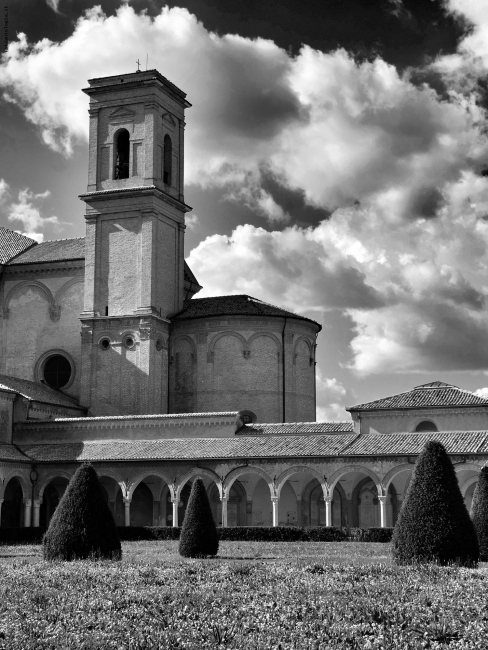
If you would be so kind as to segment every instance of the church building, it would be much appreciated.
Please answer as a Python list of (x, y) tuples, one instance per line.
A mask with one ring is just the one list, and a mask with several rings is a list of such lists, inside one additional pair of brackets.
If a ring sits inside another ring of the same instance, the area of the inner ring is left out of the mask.
[(89, 461), (94, 465), (105, 488), (109, 504), (119, 525), (180, 525), (193, 478), (203, 477), (219, 526), (286, 525), (391, 526), (395, 521), (416, 457), (427, 439), (440, 438), (452, 456), (467, 500), (471, 498), (478, 471), (488, 457), (488, 400), (441, 382), (424, 385), (404, 394), (349, 408), (351, 418), (344, 422), (316, 423), (315, 352), (320, 323), (246, 295), (195, 298), (202, 287), (184, 260), (185, 214), (191, 209), (184, 201), (184, 143), (186, 94), (155, 70), (89, 80), (85, 93), (90, 97), (88, 189), (80, 198), (86, 203), (86, 238), (40, 242), (0, 227), (0, 521), (2, 526), (46, 526), (79, 462)]

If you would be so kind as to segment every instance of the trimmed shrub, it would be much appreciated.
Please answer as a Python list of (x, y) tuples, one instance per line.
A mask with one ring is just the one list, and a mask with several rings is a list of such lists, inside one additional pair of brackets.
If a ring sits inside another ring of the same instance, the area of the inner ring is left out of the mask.
[(202, 480), (198, 477), (193, 483), (184, 519), (181, 530), (179, 546), (179, 553), (184, 557), (215, 556), (218, 552), (219, 540), (208, 497)]
[(31, 544), (40, 544), (46, 531), (45, 527), (10, 528), (2, 528), (0, 530), (0, 545)]
[(180, 536), (181, 527), (159, 526), (131, 526), (129, 527), (121, 526), (117, 528), (120, 540), (123, 541), (140, 541), (163, 540), (178, 540)]
[(453, 466), (443, 445), (437, 441), (428, 441), (417, 460), (412, 478), (393, 533), (392, 550), (394, 560), (399, 564), (409, 564), (433, 562), (445, 565), (452, 563), (467, 566), (477, 565), (479, 553), (478, 543), (474, 527), (463, 500)]
[(72, 560), (89, 558), (98, 559), (121, 559), (121, 545), (113, 517), (106, 501), (106, 496), (93, 467), (88, 464), (83, 464), (76, 472), (72, 478), (51, 520), (48, 530), (43, 539), (43, 552), (45, 560)]
[(478, 538), (481, 561), (488, 561), (488, 467), (484, 466), (481, 470), (478, 478), (478, 482), (475, 488), (471, 508), (471, 515)]
[(318, 542), (339, 542), (348, 540), (348, 536), (346, 532), (338, 528), (334, 527), (316, 526), (318, 527), (309, 527), (304, 529), (304, 537), (305, 541)]
[(391, 542), (394, 528), (371, 528), (367, 529), (363, 528), (351, 528), (349, 531), (348, 537), (350, 541), (361, 542), (387, 543)]

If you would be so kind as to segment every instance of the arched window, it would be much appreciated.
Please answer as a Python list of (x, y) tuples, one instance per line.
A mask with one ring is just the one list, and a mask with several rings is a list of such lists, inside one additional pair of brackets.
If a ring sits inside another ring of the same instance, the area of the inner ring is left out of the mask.
[(163, 182), (168, 185), (171, 185), (172, 179), (172, 173), (171, 175), (172, 167), (172, 144), (171, 139), (169, 135), (165, 135), (164, 140), (164, 149), (163, 172)]
[(415, 429), (415, 432), (434, 432), (439, 431), (437, 427), (433, 422), (428, 420), (424, 420), (417, 425)]
[(115, 164), (114, 177), (116, 180), (121, 179), (129, 178), (129, 168), (130, 146), (130, 137), (129, 133), (126, 129), (122, 129), (116, 136), (115, 147)]

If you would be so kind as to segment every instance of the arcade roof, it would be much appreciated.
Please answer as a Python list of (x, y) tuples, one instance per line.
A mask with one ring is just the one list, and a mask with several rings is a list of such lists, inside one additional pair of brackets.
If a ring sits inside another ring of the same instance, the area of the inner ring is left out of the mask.
[(456, 432), (403, 433), (399, 434), (337, 434), (278, 436), (237, 436), (229, 438), (183, 439), (91, 441), (76, 443), (37, 444), (19, 445), (18, 450), (36, 462), (71, 462), (138, 461), (146, 460), (175, 461), (226, 459), (244, 460), (278, 458), (362, 457), (381, 456), (415, 456), (419, 454), (428, 440), (439, 440), (450, 454), (488, 454), (488, 431)]

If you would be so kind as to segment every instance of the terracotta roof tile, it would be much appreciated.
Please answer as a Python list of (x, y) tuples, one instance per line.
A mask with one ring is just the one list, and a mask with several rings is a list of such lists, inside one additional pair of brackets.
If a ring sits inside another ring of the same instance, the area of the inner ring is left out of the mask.
[(241, 437), (206, 439), (163, 439), (151, 441), (132, 440), (128, 441), (99, 441), (79, 443), (24, 445), (20, 447), (24, 453), (35, 461), (93, 461), (116, 460), (171, 460), (176, 461), (206, 459), (231, 459), (297, 457), (336, 456), (345, 447), (354, 440), (356, 434), (335, 434), (333, 435), (277, 437)]
[(230, 295), (205, 298), (193, 298), (186, 303), (184, 309), (171, 318), (172, 321), (189, 320), (199, 318), (206, 318), (214, 316), (242, 315), (251, 316), (265, 316), (294, 318), (311, 322), (320, 327), (316, 322), (310, 319), (267, 303), (247, 295)]
[(352, 421), (344, 422), (313, 422), (291, 423), (262, 424), (258, 423), (254, 424), (245, 424), (237, 433), (237, 435), (249, 436), (250, 435), (296, 435), (301, 434), (303, 435), (316, 433), (319, 434), (353, 432), (354, 426)]
[(0, 444), (0, 460), (5, 461), (18, 461), (33, 462), (26, 455), (15, 446), (10, 444)]
[(458, 431), (452, 432), (401, 433), (389, 434), (372, 433), (360, 435), (345, 451), (345, 455), (352, 456), (397, 455), (418, 455), (429, 440), (439, 440), (445, 447), (448, 453), (467, 454), (479, 453), (486, 447), (488, 439), (488, 431)]
[(411, 409), (437, 407), (488, 406), (488, 399), (480, 397), (475, 394), (452, 385), (444, 384), (441, 382), (435, 382), (419, 386), (410, 391), (362, 404), (346, 408), (350, 411), (394, 409)]
[(30, 400), (63, 407), (83, 409), (75, 399), (65, 395), (43, 384), (23, 379), (16, 378), (0, 374), (0, 390), (5, 390), (13, 393), (17, 393)]
[(68, 239), (48, 241), (38, 244), (25, 252), (18, 255), (9, 261), (9, 265), (49, 262), (61, 261), (79, 259), (84, 259), (85, 255), (85, 238), (76, 238), (72, 239)]
[(4, 264), (23, 251), (37, 244), (35, 240), (0, 226), (0, 264)]

